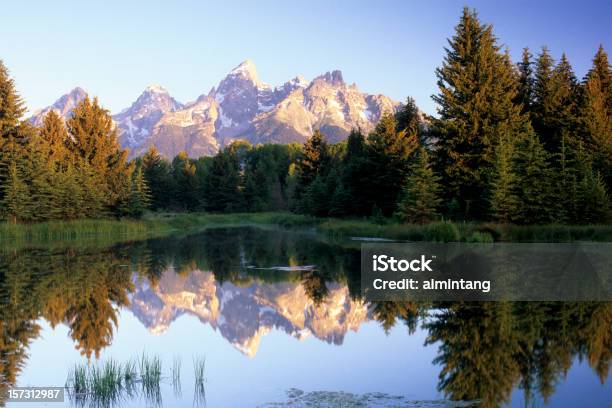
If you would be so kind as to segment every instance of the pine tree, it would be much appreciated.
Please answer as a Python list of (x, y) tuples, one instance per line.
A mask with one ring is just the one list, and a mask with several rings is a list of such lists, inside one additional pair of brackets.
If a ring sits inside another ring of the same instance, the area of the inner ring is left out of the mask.
[(439, 140), (436, 151), (437, 165), (445, 187), (445, 202), (458, 204), (463, 217), (477, 219), (485, 218), (488, 212), (491, 181), (494, 164), (494, 146), (501, 135), (511, 135), (520, 140), (528, 129), (528, 118), (521, 113), (522, 105), (516, 102), (518, 82), (515, 69), (507, 53), (502, 53), (490, 26), (481, 24), (476, 13), (465, 8), (455, 34), (450, 40), (442, 67), (437, 69), (439, 93), (432, 98), (438, 103), (439, 118), (433, 120), (433, 133)]
[[(175, 207), (182, 210), (193, 211), (200, 205), (200, 198), (198, 194), (200, 188), (196, 173), (196, 164), (188, 156), (186, 152), (182, 151), (173, 159), (171, 172), (172, 176), (172, 194)], [(214, 161), (220, 154), (220, 153), (212, 159)], [(207, 176), (213, 177), (209, 173)]]
[(1, 59), (0, 61), (0, 149), (4, 149), (6, 144), (10, 144), (20, 138), (19, 129), (21, 123), (22, 117), (26, 110), (25, 106), (15, 88), (14, 81), (10, 77), (7, 69)]
[(348, 197), (347, 207), (345, 209), (346, 214), (365, 216), (370, 215), (373, 203), (368, 202), (368, 195), (363, 187), (365, 181), (370, 174), (370, 170), (368, 164), (368, 153), (364, 135), (358, 130), (352, 130), (347, 139), (347, 144), (346, 151), (341, 164), (342, 173), (340, 182), (343, 190), (342, 193), (346, 193)]
[(150, 195), (150, 191), (143, 173), (142, 166), (139, 166), (134, 173), (132, 177), (130, 198), (129, 205), (129, 214), (133, 217), (140, 217), (150, 206), (151, 199)]
[(400, 199), (397, 205), (396, 216), (405, 222), (418, 223), (422, 224), (430, 222), (434, 220), (438, 217), (438, 212), (441, 202), (440, 196), (441, 188), (439, 183), (441, 179), (433, 171), (429, 155), (426, 149), (421, 147), (418, 152), (402, 190)]
[(543, 47), (535, 62), (535, 71), (533, 100), (531, 106), (533, 128), (537, 135), (550, 135), (553, 131), (553, 125), (550, 123), (554, 108), (552, 77), (553, 75), (554, 61), (551, 56), (547, 47)]
[(171, 195), (171, 182), (170, 177), (171, 167), (167, 160), (161, 156), (153, 144), (142, 158), (142, 167), (144, 176), (151, 193), (151, 208), (155, 210), (168, 207)]
[(495, 157), (495, 174), (492, 181), (491, 196), (491, 208), (494, 219), (500, 222), (507, 223), (512, 222), (514, 217), (517, 213), (519, 204), (515, 192), (517, 185), (517, 178), (513, 163), (515, 152), (514, 140), (506, 135), (502, 135), (496, 146)]
[[(561, 59), (553, 71), (552, 80), (554, 107), (553, 113), (554, 139), (548, 141), (549, 146), (549, 151), (558, 153), (563, 143), (574, 148), (579, 144), (577, 113), (577, 102), (580, 100), (578, 84), (572, 68), (565, 54), (562, 55)], [(546, 139), (544, 139), (545, 148), (546, 146)]]
[(533, 70), (532, 55), (527, 47), (523, 49), (521, 62), (517, 64), (519, 75), (519, 81), (517, 98), (517, 102), (523, 105), (523, 112), (529, 112), (531, 108), (534, 90), (534, 83)]
[(29, 187), (30, 209), (31, 219), (38, 221), (52, 218), (53, 208), (55, 204), (53, 201), (53, 190), (55, 187), (52, 182), (52, 175), (55, 169), (50, 166), (47, 143), (31, 128), (31, 135), (25, 150), (26, 160), (23, 167), (24, 177)]
[(599, 174), (590, 171), (584, 175), (583, 179), (578, 183), (578, 194), (579, 200), (578, 204), (579, 222), (585, 224), (604, 224), (608, 222), (610, 218), (610, 202), (603, 179)]
[(84, 188), (80, 183), (79, 176), (79, 172), (72, 163), (68, 163), (66, 167), (57, 172), (52, 175), (52, 183), (54, 187), (53, 194), (53, 201), (54, 205), (52, 209), (52, 218), (61, 219), (74, 219), (83, 218), (90, 215), (86, 213), (85, 207)]
[(554, 197), (551, 183), (554, 178), (548, 163), (549, 155), (535, 134), (532, 133), (518, 144), (513, 164), (517, 179), (513, 193), (517, 198), (519, 204), (516, 213), (511, 216), (512, 221), (521, 224), (545, 224), (554, 221)]
[(585, 142), (592, 153), (594, 169), (603, 176), (608, 191), (612, 191), (612, 73), (607, 55), (602, 46), (600, 46), (593, 60), (593, 65), (583, 81), (583, 99), (581, 105), (581, 118), (585, 136)]
[(316, 216), (327, 216), (330, 209), (330, 196), (328, 187), (324, 175), (318, 175), (313, 182), (309, 184), (304, 195), (302, 212)]
[(318, 129), (313, 134), (304, 144), (302, 151), (302, 155), (298, 162), (297, 169), (297, 182), (295, 192), (295, 199), (299, 201), (305, 193), (309, 185), (314, 182), (317, 176), (325, 176), (329, 168), (330, 155), (328, 145), (323, 134)]
[(55, 170), (66, 165), (66, 161), (68, 160), (66, 146), (68, 142), (68, 133), (63, 119), (53, 110), (52, 110), (44, 117), (42, 126), (39, 131), (40, 138), (43, 143), (43, 149), (47, 156), (46, 160), (48, 161), (52, 169)]
[[(10, 168), (20, 155), (23, 154), (22, 149), (26, 143), (21, 121), (26, 109), (22, 101), (15, 88), (14, 81), (10, 77), (7, 69), (1, 59), (0, 62), (0, 186), (6, 183), (9, 177)], [(5, 189), (0, 188), (0, 201), (2, 201)]]
[(241, 191), (242, 180), (241, 179), (239, 158), (235, 153), (227, 149), (213, 157), (208, 171), (204, 188), (204, 194), (206, 209), (210, 211), (220, 212), (225, 211), (240, 211), (244, 209)]
[(343, 217), (349, 215), (351, 208), (352, 204), (351, 199), (351, 195), (341, 182), (336, 187), (333, 192), (330, 202), (329, 207), (329, 216), (334, 217)]
[(368, 137), (367, 154), (367, 165), (368, 173), (364, 181), (367, 187), (364, 193), (371, 212), (374, 205), (380, 209), (384, 216), (390, 216), (395, 209), (399, 192), (399, 188), (404, 182), (409, 170), (410, 160), (413, 154), (419, 146), (417, 134), (415, 129), (411, 129), (412, 133), (407, 133), (408, 129), (397, 132), (397, 123), (394, 116), (388, 114), (383, 116), (373, 131)]
[(395, 115), (396, 119), (396, 126), (398, 132), (404, 130), (409, 134), (419, 133), (420, 129), (420, 120), (419, 111), (413, 98), (408, 97), (405, 104), (401, 108)]
[(20, 161), (14, 159), (9, 165), (7, 179), (3, 190), (3, 208), (6, 218), (14, 223), (20, 220), (29, 220), (32, 215), (30, 211), (29, 191), (24, 179)]
[[(576, 148), (579, 143), (577, 112), (577, 102), (580, 98), (579, 88), (572, 68), (564, 53), (557, 65), (553, 67), (553, 61), (547, 49), (543, 48), (542, 52), (537, 60), (534, 90), (534, 100), (532, 106), (533, 127), (548, 152), (555, 155), (559, 153), (563, 143), (572, 148)], [(555, 160), (554, 164), (557, 169), (559, 163)]]
[(108, 190), (99, 187), (105, 185), (104, 176), (97, 171), (93, 166), (83, 159), (76, 158), (73, 167), (74, 172), (73, 175), (78, 186), (80, 196), (79, 199), (81, 206), (78, 210), (79, 218), (102, 218), (111, 215), (110, 211), (114, 211), (115, 215), (121, 215), (116, 211), (120, 208), (124, 213), (126, 210), (126, 202), (124, 199), (119, 203), (115, 203), (115, 208), (109, 208), (108, 201)]
[[(91, 196), (102, 196), (102, 206), (108, 211), (118, 216), (126, 209), (130, 194), (131, 175), (133, 171), (133, 164), (127, 162), (127, 151), (122, 149), (118, 142), (117, 130), (108, 111), (101, 107), (96, 98), (92, 101), (87, 97), (75, 107), (72, 117), (67, 121), (67, 127), (70, 135), (68, 147), (76, 159), (76, 164), (90, 166), (92, 171), (98, 178), (95, 182), (97, 191), (91, 192)], [(86, 185), (94, 184), (94, 180)]]

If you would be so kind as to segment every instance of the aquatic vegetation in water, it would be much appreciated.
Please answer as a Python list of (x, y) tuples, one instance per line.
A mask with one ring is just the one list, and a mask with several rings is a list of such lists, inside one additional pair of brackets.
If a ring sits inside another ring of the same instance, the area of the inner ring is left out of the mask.
[(119, 401), (121, 397), (123, 376), (122, 368), (120, 364), (111, 359), (100, 365), (82, 364), (76, 364), (70, 373), (66, 382), (66, 386), (69, 396), (79, 405), (84, 405), (88, 400), (92, 405), (99, 406), (110, 406)]
[[(90, 364), (86, 363), (76, 364), (69, 374), (66, 383), (67, 392), (71, 400), (79, 406), (114, 406), (126, 398), (130, 398), (138, 394), (136, 384), (141, 383), (140, 391), (149, 402), (157, 406), (161, 406), (161, 397), (160, 384), (162, 377), (162, 366), (160, 358), (156, 356), (150, 357), (143, 353), (139, 360), (130, 360), (123, 364), (111, 359), (99, 364)], [(180, 381), (178, 376), (175, 381)], [(173, 377), (177, 374), (173, 373)]]
[(205, 385), (204, 387), (205, 379), (205, 357), (196, 356), (193, 363), (194, 365), (194, 377), (195, 381), (194, 396), (194, 406), (205, 406), (206, 404)]
[(145, 398), (156, 405), (161, 405), (161, 396), (160, 385), (162, 369), (161, 359), (157, 356), (150, 357), (143, 353), (140, 360), (140, 379), (142, 384), (142, 388)]
[(180, 356), (174, 356), (173, 360), (172, 373), (172, 384), (174, 392), (176, 396), (181, 396), (181, 377), (180, 375), (182, 363)]
[(339, 391), (318, 391), (306, 392), (295, 388), (286, 391), (286, 400), (281, 402), (271, 402), (260, 406), (268, 408), (290, 406), (295, 408), (306, 407), (334, 408), (337, 407), (360, 407), (395, 408), (399, 407), (422, 408), (465, 408), (478, 406), (478, 401), (423, 400), (410, 400), (403, 396), (390, 395), (385, 393), (376, 393), (356, 394)]

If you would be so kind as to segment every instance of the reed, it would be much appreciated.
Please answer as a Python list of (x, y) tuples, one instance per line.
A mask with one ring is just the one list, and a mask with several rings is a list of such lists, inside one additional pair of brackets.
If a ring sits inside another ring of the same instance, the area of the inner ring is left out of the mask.
[(157, 356), (150, 357), (143, 353), (140, 360), (140, 379), (144, 388), (145, 392), (150, 392), (158, 388), (161, 380), (162, 366), (160, 358)]
[(194, 394), (194, 406), (206, 406), (205, 380), (205, 357), (201, 356), (196, 356), (193, 361), (194, 367), (194, 379), (195, 383)]
[(182, 362), (180, 356), (173, 356), (172, 373), (172, 384), (175, 395), (180, 396), (181, 394), (181, 372)]

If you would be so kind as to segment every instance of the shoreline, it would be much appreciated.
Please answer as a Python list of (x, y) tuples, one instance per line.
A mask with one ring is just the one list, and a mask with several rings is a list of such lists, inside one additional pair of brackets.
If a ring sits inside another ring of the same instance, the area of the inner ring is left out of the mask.
[(67, 221), (50, 221), (41, 223), (23, 224), (0, 223), (0, 245), (4, 248), (20, 247), (33, 245), (50, 246), (66, 244), (89, 245), (109, 245), (130, 241), (136, 241), (179, 234), (191, 234), (208, 228), (252, 226), (257, 227), (275, 227), (287, 230), (306, 230), (325, 235), (333, 239), (383, 239), (413, 241), (440, 242), (568, 242), (580, 241), (612, 242), (612, 225), (589, 225), (583, 226), (561, 225), (543, 225), (521, 226), (490, 223), (460, 222), (443, 221), (427, 224), (403, 224), (389, 219), (380, 224), (370, 219), (354, 219), (322, 218), (282, 212), (262, 212), (258, 213), (233, 213), (225, 214), (203, 213), (148, 213), (141, 219), (87, 219)]

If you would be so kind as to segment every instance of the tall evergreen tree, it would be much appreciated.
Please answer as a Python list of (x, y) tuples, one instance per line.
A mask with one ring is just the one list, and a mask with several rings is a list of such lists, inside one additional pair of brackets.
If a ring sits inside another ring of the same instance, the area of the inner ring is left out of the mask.
[(367, 167), (369, 171), (364, 183), (367, 187), (364, 194), (371, 215), (375, 205), (386, 216), (390, 216), (394, 212), (400, 190), (409, 171), (411, 157), (419, 146), (416, 128), (409, 130), (413, 133), (408, 133), (408, 128), (397, 132), (397, 123), (393, 115), (388, 114), (383, 116), (373, 131), (368, 137), (367, 153), (368, 157)]
[(4, 185), (3, 198), (3, 206), (5, 217), (14, 223), (20, 220), (30, 220), (32, 215), (30, 209), (29, 190), (24, 178), (22, 168), (23, 160), (12, 160), (8, 166), (8, 173), (6, 181)]
[(517, 102), (523, 105), (523, 112), (529, 112), (531, 108), (534, 90), (534, 84), (532, 56), (528, 48), (524, 48), (522, 54), (522, 60), (517, 64), (519, 75), (519, 81), (517, 98)]
[(129, 214), (134, 217), (140, 217), (150, 206), (151, 198), (150, 191), (143, 173), (142, 166), (138, 166), (134, 172), (132, 177), (130, 198), (129, 205)]
[(155, 210), (168, 207), (172, 193), (171, 188), (171, 169), (170, 165), (164, 157), (159, 153), (153, 144), (147, 151), (142, 158), (142, 168), (144, 176), (151, 193), (151, 208)]
[(544, 224), (553, 222), (555, 217), (553, 188), (551, 184), (553, 177), (549, 164), (549, 154), (533, 132), (518, 144), (513, 164), (517, 180), (512, 194), (517, 197), (518, 203), (517, 211), (510, 218), (515, 222), (521, 224)]
[(192, 211), (196, 210), (201, 203), (198, 195), (199, 189), (198, 180), (196, 174), (196, 165), (188, 156), (186, 152), (180, 152), (174, 159), (172, 163), (172, 172), (173, 184), (172, 188), (173, 200), (177, 208), (184, 210)]
[(513, 221), (519, 209), (519, 204), (518, 199), (515, 194), (517, 187), (517, 178), (514, 166), (515, 144), (514, 140), (507, 135), (501, 135), (495, 150), (495, 174), (492, 181), (491, 196), (491, 209), (494, 219), (500, 222), (509, 223)]
[(559, 152), (563, 144), (575, 149), (579, 143), (578, 133), (577, 110), (579, 98), (579, 91), (577, 81), (572, 68), (565, 54), (562, 54), (560, 61), (554, 69), (552, 74), (553, 110), (551, 121), (553, 125), (553, 130), (552, 134), (540, 136), (545, 138), (543, 142), (550, 152)]
[(297, 164), (297, 181), (294, 194), (299, 206), (303, 208), (302, 203), (300, 203), (310, 184), (314, 182), (317, 177), (324, 178), (329, 170), (330, 156), (329, 148), (325, 137), (319, 130), (315, 130), (312, 136), (305, 142), (302, 150), (302, 154)]
[(44, 144), (43, 148), (46, 153), (47, 159), (50, 165), (54, 170), (65, 165), (68, 159), (66, 146), (69, 142), (68, 133), (63, 119), (52, 109), (43, 119), (43, 123), (39, 131), (40, 139)]
[(410, 169), (410, 173), (407, 178), (402, 190), (395, 215), (405, 222), (418, 223), (422, 224), (430, 222), (436, 219), (441, 202), (440, 196), (441, 188), (439, 183), (440, 179), (433, 171), (429, 155), (424, 147), (421, 147)]
[(559, 164), (558, 155), (564, 143), (568, 148), (576, 149), (579, 144), (577, 114), (577, 103), (579, 99), (579, 90), (573, 70), (564, 53), (557, 65), (553, 67), (553, 61), (548, 49), (544, 47), (536, 62), (534, 92), (532, 111), (533, 127), (548, 152), (555, 155), (554, 159), (555, 167)]
[(602, 175), (608, 191), (612, 191), (612, 72), (607, 55), (602, 46), (600, 46), (593, 60), (593, 65), (584, 79), (583, 84), (583, 99), (581, 105), (581, 118), (585, 136), (585, 142), (592, 154), (594, 169)]
[(610, 202), (603, 178), (597, 173), (590, 171), (589, 170), (578, 184), (578, 222), (585, 224), (606, 224), (610, 219)]
[(98, 180), (91, 180), (91, 187), (95, 186), (103, 196), (103, 205), (106, 210), (116, 215), (121, 215), (122, 211), (126, 210), (130, 194), (131, 176), (133, 169), (133, 164), (127, 162), (127, 151), (121, 148), (118, 142), (117, 128), (114, 126), (112, 118), (108, 111), (101, 107), (96, 98), (92, 101), (87, 97), (75, 107), (72, 117), (66, 122), (70, 136), (68, 146), (77, 160), (77, 165), (81, 164), (91, 166), (92, 173)]
[(342, 213), (362, 216), (371, 215), (371, 203), (367, 203), (367, 194), (365, 194), (364, 181), (369, 176), (370, 170), (368, 162), (368, 152), (365, 138), (360, 130), (352, 130), (347, 139), (346, 152), (342, 160), (341, 167), (342, 171), (338, 195), (336, 198), (336, 203), (333, 207), (338, 211), (338, 205), (346, 205)]
[(481, 24), (475, 12), (465, 8), (455, 33), (449, 44), (443, 64), (437, 71), (439, 93), (433, 97), (438, 104), (439, 118), (433, 120), (435, 135), (439, 140), (436, 152), (438, 166), (446, 191), (446, 203), (457, 203), (460, 212), (458, 216), (477, 219), (488, 214), (490, 179), (493, 173), (494, 159), (494, 146), (500, 135), (508, 134), (520, 139), (528, 129), (527, 117), (521, 113), (522, 105), (516, 102), (518, 80), (516, 72), (507, 55), (501, 52), (490, 26)]
[(406, 102), (396, 114), (397, 131), (406, 130), (408, 134), (418, 133), (420, 129), (420, 122), (419, 111), (413, 98), (409, 97), (406, 100)]
[(25, 150), (26, 160), (24, 167), (24, 175), (29, 187), (30, 205), (31, 220), (44, 220), (52, 218), (53, 208), (56, 205), (53, 199), (55, 185), (53, 183), (53, 173), (58, 170), (50, 159), (49, 152), (49, 147), (46, 141), (41, 138), (42, 137), (31, 128), (31, 135)]
[(547, 47), (543, 47), (535, 62), (534, 87), (532, 104), (531, 105), (533, 127), (537, 135), (550, 134), (553, 132), (553, 127), (549, 120), (552, 115), (554, 104), (552, 78), (553, 74), (554, 62)]
[(204, 187), (204, 194), (206, 209), (210, 211), (216, 211), (235, 212), (244, 210), (241, 189), (242, 182), (240, 164), (238, 156), (235, 151), (229, 149), (225, 149), (212, 158), (206, 179), (206, 183)]
[[(0, 61), (0, 186), (7, 182), (12, 164), (23, 152), (21, 151), (26, 143), (22, 125), (22, 117), (26, 110), (22, 101), (15, 88), (14, 80), (9, 76), (9, 72), (1, 59)], [(4, 189), (0, 188), (0, 201), (3, 199)]]

